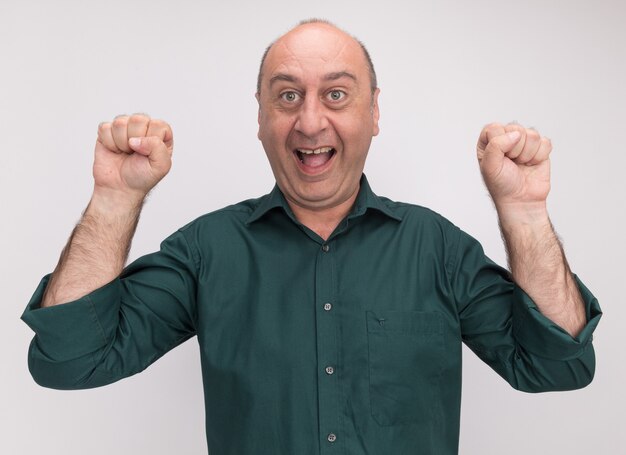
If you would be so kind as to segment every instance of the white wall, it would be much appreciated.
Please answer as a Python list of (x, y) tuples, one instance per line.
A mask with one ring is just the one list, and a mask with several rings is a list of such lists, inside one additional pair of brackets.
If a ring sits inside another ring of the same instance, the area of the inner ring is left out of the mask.
[(0, 1), (0, 123), (1, 283), (4, 299), (0, 307), (1, 358), (0, 419), (0, 452), (4, 454), (205, 454), (203, 401), (197, 343), (192, 339), (141, 374), (100, 390), (62, 392), (38, 388), (27, 373), (26, 350), (33, 333), (18, 318), (41, 276), (53, 269), (61, 249), (90, 196), (92, 151), (98, 123), (121, 113), (143, 112), (171, 121), (176, 137), (174, 169), (148, 200), (134, 244), (131, 259), (155, 249), (164, 237), (199, 214), (269, 191), (274, 181), (256, 134), (255, 78), (260, 56), (268, 43), (304, 17), (325, 17), (352, 32), (367, 43), (377, 68), (381, 90), (381, 135), (374, 141), (366, 171), (375, 191), (383, 195), (432, 207), (482, 241), (487, 253), (500, 263), (505, 260), (494, 213), (475, 164), (475, 142), (482, 126), (493, 120), (531, 125), (553, 139), (553, 188), (549, 201), (553, 221), (562, 237), (572, 267), (599, 298), (606, 314), (594, 337), (598, 361), (595, 383), (577, 392), (530, 395), (514, 391), (466, 350), (460, 454), (621, 454), (626, 406), (625, 396), (623, 274), (625, 210), (626, 4), (622, 1), (422, 1), (388, 2), (340, 1), (207, 2), (185, 1)]

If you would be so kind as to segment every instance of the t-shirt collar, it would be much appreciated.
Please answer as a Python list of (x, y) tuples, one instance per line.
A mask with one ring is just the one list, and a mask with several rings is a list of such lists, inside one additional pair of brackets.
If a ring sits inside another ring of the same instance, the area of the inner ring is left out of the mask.
[[(364, 215), (368, 209), (373, 209), (381, 213), (394, 220), (401, 221), (401, 217), (393, 212), (385, 203), (383, 199), (378, 196), (372, 191), (365, 174), (361, 174), (360, 187), (355, 203), (348, 216), (349, 220), (350, 219)], [(250, 224), (258, 220), (271, 210), (278, 208), (282, 208), (289, 217), (295, 222), (297, 222), (294, 215), (278, 185), (275, 185), (272, 191), (267, 195), (261, 198), (249, 217), (245, 224)]]

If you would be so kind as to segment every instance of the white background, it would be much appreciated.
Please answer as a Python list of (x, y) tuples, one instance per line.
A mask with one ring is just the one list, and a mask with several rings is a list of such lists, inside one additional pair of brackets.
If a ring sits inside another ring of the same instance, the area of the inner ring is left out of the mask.
[(41, 277), (53, 269), (64, 243), (90, 197), (92, 152), (98, 123), (120, 113), (145, 112), (170, 122), (175, 132), (175, 167), (149, 198), (133, 246), (131, 259), (156, 249), (163, 238), (202, 213), (269, 192), (274, 182), (256, 133), (255, 77), (264, 47), (301, 19), (324, 16), (364, 40), (373, 57), (380, 84), (381, 135), (374, 140), (365, 172), (377, 194), (432, 207), (481, 241), (489, 255), (502, 264), (505, 260), (494, 211), (477, 170), (474, 146), (484, 123), (515, 120), (553, 138), (553, 189), (548, 202), (552, 219), (562, 238), (572, 268), (600, 299), (605, 315), (595, 335), (597, 367), (595, 382), (581, 391), (532, 395), (516, 392), (466, 349), (460, 454), (622, 454), (625, 424), (624, 277), (626, 82), (626, 5), (622, 0), (574, 1), (332, 1), (217, 2), (183, 1), (0, 1), (0, 276), (3, 301), (0, 307), (0, 452), (4, 454), (206, 454), (203, 401), (197, 343), (195, 339), (174, 350), (142, 374), (101, 389), (68, 393), (36, 387), (26, 368), (26, 352), (32, 333), (18, 318)]

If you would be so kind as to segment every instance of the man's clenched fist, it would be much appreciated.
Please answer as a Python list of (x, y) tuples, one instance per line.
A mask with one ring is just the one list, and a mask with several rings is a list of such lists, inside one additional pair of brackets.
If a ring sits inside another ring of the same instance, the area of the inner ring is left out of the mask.
[(124, 198), (141, 200), (168, 172), (171, 166), (171, 157), (173, 149), (173, 135), (170, 126), (162, 120), (152, 119), (148, 116), (143, 114), (135, 114), (130, 116), (124, 115), (118, 116), (111, 122), (100, 123), (98, 130), (98, 138), (96, 144), (93, 172), (95, 183), (95, 192), (103, 192), (114, 193)]
[(492, 123), (483, 128), (477, 144), (477, 155), (482, 175), (497, 208), (539, 206), (544, 205), (550, 189), (550, 164), (549, 157), (552, 147), (550, 140), (542, 136), (533, 129), (529, 129), (517, 124), (504, 124)]

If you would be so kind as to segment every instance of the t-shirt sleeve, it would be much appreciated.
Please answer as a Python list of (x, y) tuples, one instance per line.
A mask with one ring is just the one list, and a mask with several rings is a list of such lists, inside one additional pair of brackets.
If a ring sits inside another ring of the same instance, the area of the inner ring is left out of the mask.
[(67, 389), (96, 387), (113, 382), (141, 371), (165, 353), (195, 334), (195, 311), (197, 255), (189, 245), (183, 232), (179, 231), (162, 242), (160, 251), (141, 257), (125, 268), (121, 275), (113, 281), (74, 301), (45, 308), (39, 307), (50, 275), (43, 278), (21, 317), (35, 332), (28, 354), (29, 368), (36, 382), (47, 387)]
[(598, 301), (590, 291), (575, 274), (574, 278), (585, 305), (587, 323), (578, 336), (574, 337), (541, 313), (531, 298), (518, 286), (514, 287), (513, 312), (513, 333), (518, 342), (527, 350), (537, 355), (551, 359), (566, 360), (580, 357), (592, 341), (592, 335), (599, 321), (602, 314)]
[(592, 379), (595, 369), (595, 355), (592, 344), (592, 334), (601, 316), (601, 310), (596, 299), (576, 276), (575, 279), (584, 301), (587, 317), (587, 324), (578, 336), (574, 337), (541, 313), (530, 297), (513, 282), (508, 271), (491, 261), (485, 254), (480, 244), (473, 238), (456, 228), (456, 240), (448, 265), (451, 284), (459, 313), (462, 337), (467, 346), (515, 388), (531, 392), (575, 389), (587, 385)]

